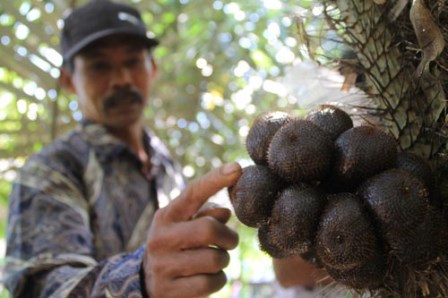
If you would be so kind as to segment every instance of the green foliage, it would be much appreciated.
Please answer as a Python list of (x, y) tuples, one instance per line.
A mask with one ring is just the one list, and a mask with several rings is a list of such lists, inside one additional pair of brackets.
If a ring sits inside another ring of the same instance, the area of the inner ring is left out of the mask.
[[(282, 74), (285, 65), (291, 64), (292, 60), (302, 55), (298, 48), (293, 16), (300, 4), (309, 9), (312, 5), (312, 1), (188, 1), (153, 1), (149, 2), (134, 0), (134, 4), (140, 8), (150, 29), (160, 39), (161, 44), (154, 53), (159, 65), (159, 77), (146, 113), (147, 117), (146, 123), (155, 130), (166, 140), (181, 163), (194, 169), (191, 175), (197, 176), (224, 162), (245, 157), (244, 146), (244, 137), (254, 116), (264, 110), (278, 108), (278, 94), (266, 90), (263, 83), (275, 79)], [(0, 6), (0, 41), (2, 45), (0, 59), (0, 85), (5, 87), (0, 95), (5, 113), (0, 113), (0, 131), (5, 131), (5, 137), (0, 138), (0, 158), (10, 158), (25, 157), (73, 127), (76, 119), (81, 118), (75, 100), (59, 90), (57, 79), (61, 59), (57, 55), (60, 17), (66, 8), (58, 1), (4, 1)], [(291, 56), (287, 59), (278, 54), (286, 51)], [(72, 1), (78, 5), (86, 1)]]
[(8, 196), (11, 188), (11, 184), (8, 181), (0, 180), (0, 196), (2, 204), (0, 206), (0, 235), (2, 235), (1, 239), (2, 237), (3, 239), (6, 232), (6, 224), (7, 216), (6, 199)]
[(1, 290), (0, 293), (0, 298), (7, 298), (11, 297), (8, 292), (8, 291), (4, 289), (5, 290)]

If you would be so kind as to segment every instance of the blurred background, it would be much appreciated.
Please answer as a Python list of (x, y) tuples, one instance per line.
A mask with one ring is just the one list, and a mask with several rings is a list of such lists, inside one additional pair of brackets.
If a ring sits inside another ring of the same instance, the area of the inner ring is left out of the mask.
[[(312, 60), (326, 62), (327, 56), (338, 56), (342, 50), (337, 47), (336, 34), (324, 26), (321, 15), (323, 8), (312, 0), (218, 0), (214, 1), (204, 0), (128, 0), (141, 9), (145, 22), (162, 43), (154, 53), (159, 65), (159, 75), (146, 113), (146, 124), (157, 132), (183, 167), (184, 175), (192, 179), (226, 162), (238, 161), (244, 166), (250, 164), (245, 148), (244, 141), (253, 120), (258, 113), (269, 110), (286, 110), (301, 114), (307, 106), (314, 103), (312, 93), (317, 92), (316, 98), (325, 98), (326, 94), (311, 74), (315, 74), (316, 63), (307, 63), (310, 59), (307, 49), (315, 44), (315, 53), (322, 53)], [(76, 99), (63, 92), (58, 83), (59, 70), (62, 60), (58, 52), (61, 18), (71, 8), (83, 4), (85, 0), (1, 0), (0, 5), (0, 265), (3, 265), (8, 196), (16, 171), (28, 156), (71, 129), (81, 117)], [(232, 252), (233, 258), (228, 270), (229, 284), (214, 297), (274, 297), (276, 289), (270, 258), (259, 251), (256, 230), (242, 226), (234, 217), (231, 223), (240, 233), (240, 246)], [(227, 193), (221, 193), (217, 199), (228, 205)], [(315, 36), (317, 40), (303, 39), (305, 31)], [(9, 297), (3, 289), (0, 297)]]

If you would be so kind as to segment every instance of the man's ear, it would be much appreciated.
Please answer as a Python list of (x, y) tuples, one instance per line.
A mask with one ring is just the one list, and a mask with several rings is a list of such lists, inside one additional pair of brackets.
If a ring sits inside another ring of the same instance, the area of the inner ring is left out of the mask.
[(75, 93), (75, 89), (73, 83), (72, 73), (66, 68), (65, 67), (61, 67), (60, 70), (60, 74), (59, 81), (62, 87), (71, 93)]

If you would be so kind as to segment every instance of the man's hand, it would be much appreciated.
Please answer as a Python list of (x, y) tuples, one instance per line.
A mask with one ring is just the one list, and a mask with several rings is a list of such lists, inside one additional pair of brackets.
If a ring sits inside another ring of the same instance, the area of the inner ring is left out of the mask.
[(231, 163), (212, 171), (202, 177), (191, 182), (184, 192), (179, 195), (170, 205), (157, 211), (150, 229), (143, 263), (145, 275), (146, 288), (150, 298), (169, 297), (197, 297), (206, 296), (221, 289), (226, 284), (226, 277), (222, 270), (229, 264), (229, 255), (227, 251), (236, 247), (238, 243), (238, 234), (225, 225), (230, 216), (230, 210), (223, 208), (203, 208), (204, 203), (213, 195), (223, 188), (233, 185), (238, 179), (241, 174), (241, 167), (236, 163)]

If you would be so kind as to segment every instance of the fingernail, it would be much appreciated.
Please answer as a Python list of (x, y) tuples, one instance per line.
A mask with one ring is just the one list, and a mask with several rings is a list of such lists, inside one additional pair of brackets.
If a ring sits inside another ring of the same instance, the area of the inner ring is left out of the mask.
[(240, 165), (236, 162), (234, 162), (232, 163), (224, 165), (221, 169), (221, 172), (222, 174), (227, 176), (232, 174), (236, 172), (239, 172), (241, 169)]

